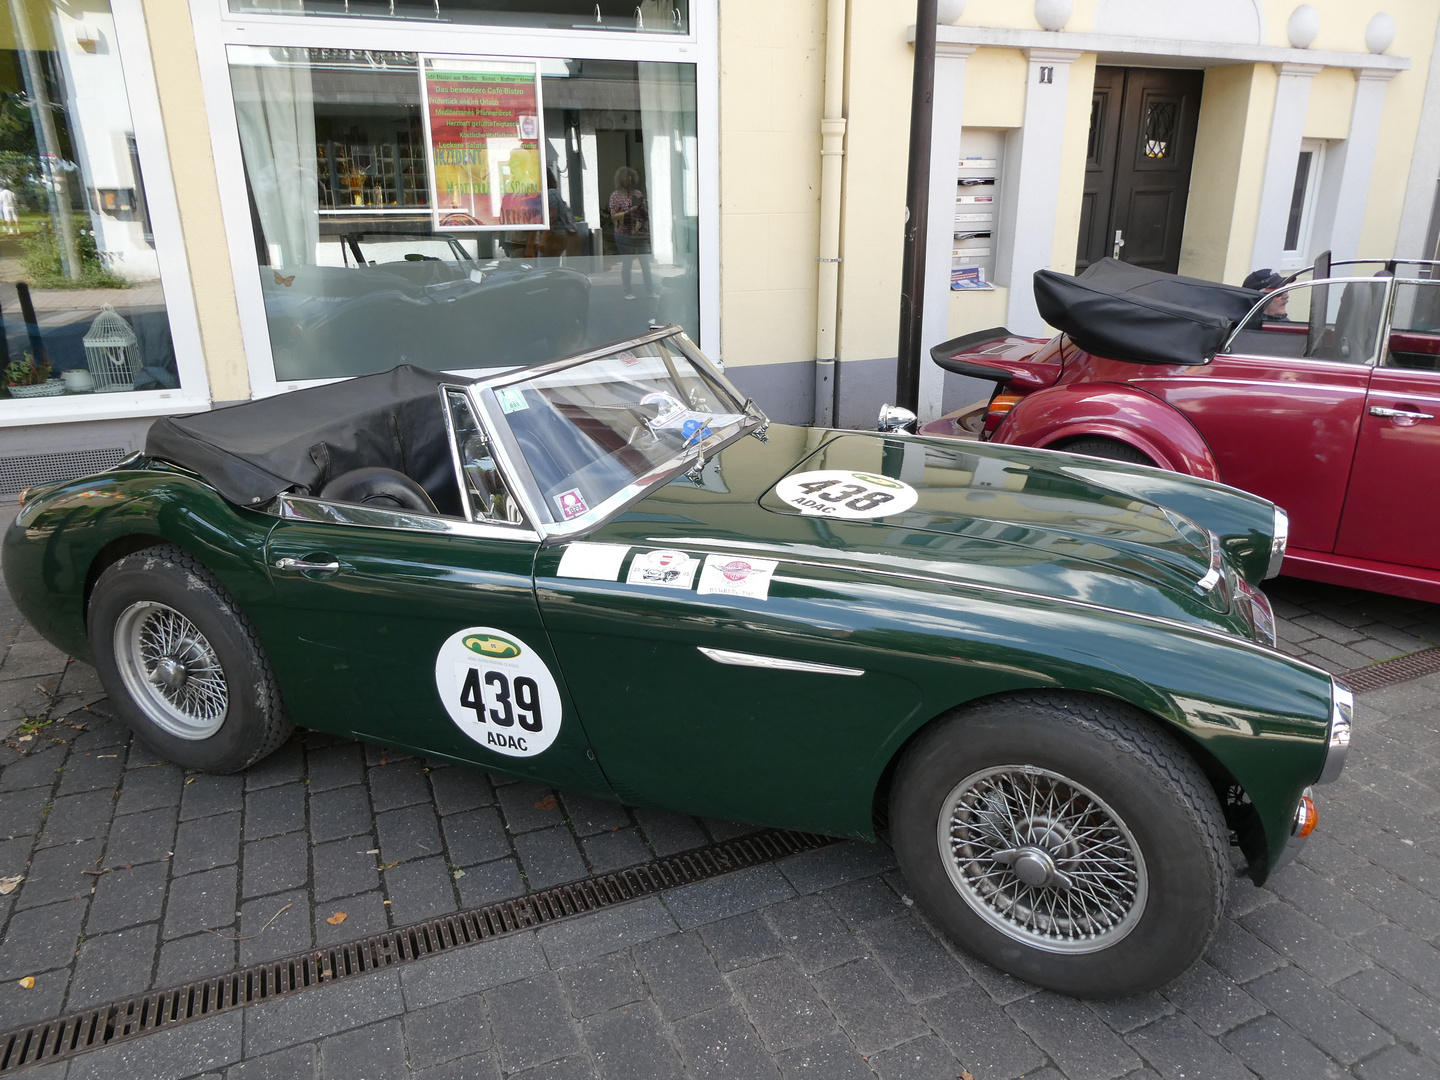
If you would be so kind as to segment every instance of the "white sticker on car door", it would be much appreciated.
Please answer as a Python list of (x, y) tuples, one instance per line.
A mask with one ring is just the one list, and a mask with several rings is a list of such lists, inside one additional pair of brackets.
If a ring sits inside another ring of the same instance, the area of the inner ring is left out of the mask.
[(698, 562), (687, 553), (667, 549), (637, 554), (632, 561), (627, 576), (627, 584), (638, 584), (680, 589), (690, 589)]
[(782, 479), (775, 487), (775, 494), (781, 501), (807, 515), (847, 519), (870, 519), (898, 514), (913, 507), (918, 500), (918, 491), (903, 481), (870, 473), (841, 470), (819, 470), (790, 475)]
[(771, 580), (779, 562), (774, 560), (752, 559), (739, 556), (712, 554), (707, 556), (701, 570), (697, 593), (703, 595), (709, 594), (767, 599)]
[(439, 649), (435, 670), (437, 690), (453, 721), (467, 736), (488, 749), (507, 756), (530, 757), (545, 751), (554, 741), (561, 727), (562, 709), (559, 689), (544, 660), (513, 634), (491, 627), (474, 627), (454, 633)]

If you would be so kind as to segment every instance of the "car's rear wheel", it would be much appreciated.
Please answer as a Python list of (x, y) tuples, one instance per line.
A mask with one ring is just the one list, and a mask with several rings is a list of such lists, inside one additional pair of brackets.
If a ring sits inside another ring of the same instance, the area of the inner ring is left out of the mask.
[(1079, 454), (1135, 464), (1154, 466), (1155, 462), (1142, 452), (1128, 444), (1115, 440), (1103, 438), (1086, 438), (1073, 441), (1059, 448), (1069, 453)]
[(1150, 720), (1117, 703), (1057, 693), (1033, 693), (996, 699), (939, 721), (915, 740), (899, 763), (891, 796), (891, 838), (904, 873), (922, 906), (957, 943), (994, 966), (1036, 984), (1078, 996), (1109, 997), (1141, 992), (1169, 982), (1198, 960), (1218, 926), (1229, 877), (1228, 836), (1219, 802), (1203, 773), (1179, 744)]
[(185, 766), (216, 772), (237, 772), (278, 748), (292, 730), (283, 709), (273, 673), (249, 621), (217, 579), (181, 549), (167, 544), (138, 551), (116, 561), (97, 578), (88, 613), (89, 641), (100, 679), (123, 719), (139, 737), (165, 758)]

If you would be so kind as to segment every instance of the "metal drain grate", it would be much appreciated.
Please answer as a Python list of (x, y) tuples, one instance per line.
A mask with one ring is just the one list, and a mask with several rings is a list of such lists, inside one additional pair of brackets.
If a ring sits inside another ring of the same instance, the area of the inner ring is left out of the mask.
[(147, 993), (0, 1034), (0, 1074), (47, 1063), (255, 1003), (306, 990), (656, 894), (660, 892), (839, 842), (835, 838), (787, 830), (768, 830), (637, 866), (354, 941), (262, 963), (229, 973)]
[(1348, 672), (1339, 677), (1356, 693), (1374, 690), (1440, 672), (1440, 648), (1432, 648)]
[(57, 482), (111, 469), (132, 452), (122, 448), (101, 449), (16, 456), (0, 457), (0, 494), (15, 494), (27, 488)]

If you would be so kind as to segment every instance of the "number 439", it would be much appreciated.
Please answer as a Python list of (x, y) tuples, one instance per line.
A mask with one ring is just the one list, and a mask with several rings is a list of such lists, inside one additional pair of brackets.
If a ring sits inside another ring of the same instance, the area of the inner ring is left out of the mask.
[(521, 728), (530, 732), (539, 732), (543, 727), (539, 688), (535, 680), (526, 676), (517, 676), (512, 682), (502, 671), (492, 670), (482, 673), (479, 669), (469, 668), (464, 679), (460, 697), (460, 706), (473, 710), (482, 725), (487, 720), (499, 727), (512, 727), (518, 722)]

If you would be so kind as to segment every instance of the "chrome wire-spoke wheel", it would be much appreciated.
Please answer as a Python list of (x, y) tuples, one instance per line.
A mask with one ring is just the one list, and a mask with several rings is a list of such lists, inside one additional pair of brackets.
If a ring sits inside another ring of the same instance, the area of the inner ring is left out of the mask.
[(943, 801), (936, 829), (941, 858), (950, 880), (963, 899), (985, 921), (1015, 941), (1047, 952), (1081, 954), (1109, 948), (1132, 931), (1143, 915), (1149, 890), (1145, 863), (1137, 842), (1117, 813), (1095, 793), (1059, 773), (1027, 765), (1004, 765), (975, 772), (958, 783)]
[(180, 611), (156, 601), (139, 601), (125, 608), (116, 622), (114, 632), (115, 659), (127, 690), (149, 719), (166, 732), (181, 739), (196, 741), (211, 737), (224, 725), (229, 705), (229, 689), (216, 651), (198, 627)]

